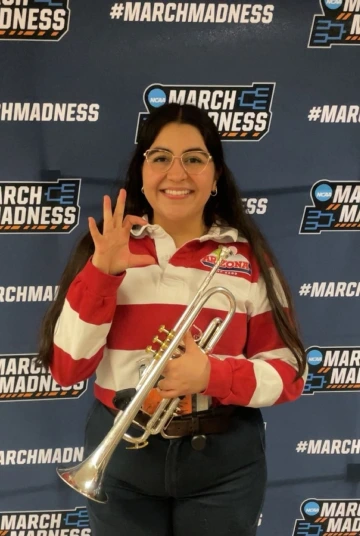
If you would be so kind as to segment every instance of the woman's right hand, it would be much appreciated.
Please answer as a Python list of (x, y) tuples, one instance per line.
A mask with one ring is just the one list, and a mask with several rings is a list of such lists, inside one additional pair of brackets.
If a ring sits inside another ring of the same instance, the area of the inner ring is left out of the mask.
[(133, 225), (144, 225), (149, 222), (140, 217), (128, 215), (123, 219), (126, 196), (126, 191), (122, 188), (119, 193), (114, 213), (112, 213), (110, 196), (104, 196), (103, 203), (103, 230), (102, 235), (98, 229), (94, 218), (90, 217), (88, 219), (90, 233), (94, 242), (95, 248), (92, 260), (93, 265), (106, 274), (116, 275), (131, 267), (155, 264), (155, 259), (149, 255), (135, 255), (130, 252), (129, 245), (130, 232)]

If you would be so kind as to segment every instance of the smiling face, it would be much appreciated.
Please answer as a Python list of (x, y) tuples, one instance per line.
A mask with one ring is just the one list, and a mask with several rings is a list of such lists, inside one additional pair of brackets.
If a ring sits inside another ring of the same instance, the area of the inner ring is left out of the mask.
[[(197, 229), (202, 223), (204, 206), (208, 200), (211, 192), (216, 186), (216, 175), (213, 161), (208, 159), (208, 150), (201, 134), (195, 127), (187, 124), (168, 123), (159, 133), (149, 148), (148, 159), (144, 161), (142, 172), (144, 193), (154, 212), (153, 222), (166, 228), (167, 224), (176, 222)], [(170, 169), (166, 170), (171, 161), (171, 154), (178, 158), (185, 152), (189, 154), (184, 157), (187, 170), (185, 170), (179, 158), (174, 159)], [(169, 153), (164, 153), (165, 149)]]

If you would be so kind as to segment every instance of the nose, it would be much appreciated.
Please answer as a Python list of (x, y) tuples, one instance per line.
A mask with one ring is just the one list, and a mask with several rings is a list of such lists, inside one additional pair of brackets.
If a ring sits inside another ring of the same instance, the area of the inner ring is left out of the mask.
[(172, 164), (171, 168), (169, 169), (167, 173), (167, 177), (171, 180), (183, 180), (187, 175), (182, 165), (180, 158), (176, 157), (175, 157)]

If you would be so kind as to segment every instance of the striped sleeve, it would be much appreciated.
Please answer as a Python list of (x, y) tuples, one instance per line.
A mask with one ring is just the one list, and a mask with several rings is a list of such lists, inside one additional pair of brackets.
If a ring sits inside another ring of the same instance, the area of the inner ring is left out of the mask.
[[(232, 404), (253, 407), (263, 407), (293, 401), (301, 395), (306, 378), (307, 368), (302, 378), (294, 380), (298, 370), (296, 360), (291, 350), (285, 346), (278, 332), (272, 316), (270, 303), (268, 298), (264, 279), (260, 274), (256, 282), (252, 283), (247, 305), (248, 317), (246, 346), (244, 350), (245, 359), (227, 358), (220, 360), (212, 356), (209, 357), (211, 365), (210, 379), (206, 391), (203, 393), (218, 399), (223, 404)], [(270, 268), (277, 293), (284, 308), (287, 312), (285, 297), (274, 269)]]
[(90, 258), (85, 266), (72, 282), (68, 290), (63, 307), (56, 324), (53, 343), (53, 352), (50, 372), (57, 383), (62, 386), (70, 386), (91, 376), (95, 371), (102, 357), (108, 334), (110, 330), (116, 307), (116, 298), (117, 290), (125, 276), (125, 272), (117, 276), (104, 274), (93, 265)]

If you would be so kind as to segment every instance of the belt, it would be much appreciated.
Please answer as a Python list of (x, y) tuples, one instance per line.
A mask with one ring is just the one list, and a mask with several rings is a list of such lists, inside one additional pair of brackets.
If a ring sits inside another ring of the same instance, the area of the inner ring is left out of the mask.
[[(176, 438), (187, 436), (195, 436), (211, 434), (223, 433), (228, 430), (231, 421), (230, 417), (235, 413), (236, 409), (234, 406), (220, 406), (222, 407), (210, 408), (209, 410), (182, 416), (175, 416), (165, 429), (163, 437)], [(143, 429), (144, 429), (151, 416), (140, 410), (136, 416), (133, 422)], [(115, 417), (118, 413), (118, 410), (106, 407)]]

